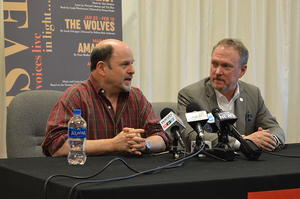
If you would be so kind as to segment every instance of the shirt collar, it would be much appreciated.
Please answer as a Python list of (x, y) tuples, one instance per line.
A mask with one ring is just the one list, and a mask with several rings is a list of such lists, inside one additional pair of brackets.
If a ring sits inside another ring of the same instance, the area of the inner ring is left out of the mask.
[(101, 88), (101, 86), (99, 84), (92, 75), (93, 74), (90, 74), (89, 79), (90, 82), (93, 88), (95, 89), (96, 93), (101, 94), (105, 93), (105, 90)]
[[(235, 92), (233, 97), (229, 103), (233, 102), (234, 101), (240, 96), (239, 85), (237, 82), (237, 88), (236, 86)], [(214, 89), (215, 93), (216, 93), (217, 99), (221, 101), (222, 100), (226, 100), (228, 102), (227, 98), (220, 92), (218, 90)]]
[[(106, 96), (106, 90), (103, 89), (91, 74), (90, 75), (89, 79), (92, 86), (99, 95)], [(121, 97), (125, 97), (128, 96), (130, 92), (122, 92), (118, 95)]]

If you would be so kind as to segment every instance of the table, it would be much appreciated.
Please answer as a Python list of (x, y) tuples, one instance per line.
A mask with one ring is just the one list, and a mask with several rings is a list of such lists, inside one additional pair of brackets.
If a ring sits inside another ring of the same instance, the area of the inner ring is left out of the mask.
[[(170, 169), (166, 169), (149, 174), (144, 174), (130, 179), (81, 185), (75, 189), (77, 199), (86, 198), (92, 199), (95, 198), (141, 198), (145, 199), (150, 198), (186, 198), (190, 197), (205, 198), (248, 198), (248, 192), (255, 192), (275, 190), (293, 189), (300, 190), (300, 158), (282, 157), (263, 153), (257, 161), (249, 161), (243, 155), (235, 157), (233, 161), (224, 162), (214, 159), (206, 157), (199, 158), (195, 157), (189, 159), (185, 161), (183, 166)], [(152, 156), (147, 153), (141, 156), (125, 155), (109, 155), (92, 157), (88, 157), (86, 164), (82, 166), (73, 166), (68, 164), (66, 157), (17, 158), (7, 159), (0, 159), (0, 190), (1, 198), (37, 198), (39, 199), (44, 198), (44, 184), (48, 177), (54, 174), (64, 174), (81, 176), (85, 176), (93, 174), (99, 171), (111, 160), (118, 157), (124, 159), (134, 170), (143, 171), (159, 167), (174, 162), (172, 154), (168, 154), (156, 156)], [(58, 177), (51, 179), (47, 187), (47, 195), (48, 199), (57, 198), (68, 198), (69, 192), (74, 185), (81, 180)], [(128, 176), (135, 173), (130, 170), (120, 161), (116, 161), (105, 170), (104, 172), (90, 180), (100, 180)], [(300, 155), (300, 144), (288, 144), (285, 149), (279, 150), (272, 153), (278, 153), (290, 155)]]

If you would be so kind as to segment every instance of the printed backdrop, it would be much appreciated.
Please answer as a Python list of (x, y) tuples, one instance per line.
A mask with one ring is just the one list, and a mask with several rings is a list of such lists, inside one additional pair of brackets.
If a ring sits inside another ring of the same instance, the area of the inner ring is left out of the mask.
[(122, 40), (122, 25), (121, 0), (61, 0), (57, 1), (45, 0), (18, 0), (14, 1), (4, 1), (3, 5), (4, 13), (4, 24), (6, 75), (6, 86), (7, 106), (14, 96), (21, 92), (29, 90), (64, 90), (75, 83), (81, 82), (86, 80), (90, 73), (90, 62), (89, 57), (92, 50), (97, 43), (103, 39), (112, 38)]

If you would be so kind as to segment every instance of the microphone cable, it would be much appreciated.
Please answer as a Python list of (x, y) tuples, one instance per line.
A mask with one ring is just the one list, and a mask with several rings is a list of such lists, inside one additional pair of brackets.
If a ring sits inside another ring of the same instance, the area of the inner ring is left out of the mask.
[(284, 157), (291, 158), (300, 158), (300, 156), (298, 155), (289, 155), (277, 153), (264, 150), (263, 151), (263, 152), (271, 155)]
[[(164, 166), (158, 167), (154, 169), (145, 170), (140, 172), (130, 167), (126, 162), (126, 161), (121, 158), (116, 158), (112, 160), (99, 171), (96, 173), (89, 176), (75, 176), (60, 174), (55, 174), (49, 177), (46, 181), (44, 185), (44, 187), (45, 199), (47, 199), (47, 185), (52, 178), (57, 177), (63, 177), (75, 179), (88, 179), (97, 176), (110, 166), (113, 162), (117, 161), (121, 161), (126, 167), (135, 173), (131, 175), (117, 178), (111, 178), (102, 180), (86, 181), (79, 182), (74, 185), (70, 190), (68, 198), (71, 199), (72, 193), (75, 188), (80, 185), (85, 184), (97, 183), (113, 181), (129, 179), (143, 174), (148, 174), (153, 173), (157, 171), (159, 171), (163, 169), (169, 169), (179, 167), (183, 165), (183, 161), (184, 161), (198, 155), (204, 148), (206, 144), (202, 144), (202, 147), (197, 152), (185, 157), (185, 158), (176, 161), (171, 163)], [(179, 163), (181, 164), (177, 165), (175, 165)]]
[(98, 172), (89, 176), (76, 176), (61, 174), (55, 174), (50, 176), (45, 182), (44, 186), (45, 198), (47, 199), (47, 185), (52, 178), (57, 177), (64, 177), (76, 179), (88, 179), (96, 176), (103, 172), (104, 170), (108, 168), (109, 165), (118, 160), (123, 162), (129, 169), (136, 173), (138, 173), (139, 172), (135, 170), (130, 167), (123, 159), (119, 158), (114, 158), (116, 159), (111, 160), (105, 167)]

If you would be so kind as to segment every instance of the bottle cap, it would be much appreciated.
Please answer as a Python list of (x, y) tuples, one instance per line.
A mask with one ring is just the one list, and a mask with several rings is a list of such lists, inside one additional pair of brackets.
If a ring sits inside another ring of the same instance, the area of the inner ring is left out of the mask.
[(77, 109), (74, 109), (73, 112), (74, 114), (78, 114), (81, 115), (81, 110)]

